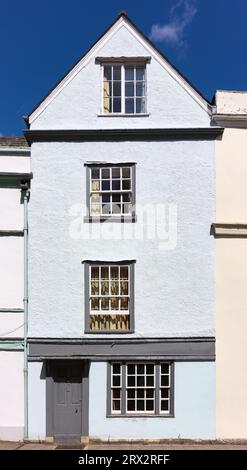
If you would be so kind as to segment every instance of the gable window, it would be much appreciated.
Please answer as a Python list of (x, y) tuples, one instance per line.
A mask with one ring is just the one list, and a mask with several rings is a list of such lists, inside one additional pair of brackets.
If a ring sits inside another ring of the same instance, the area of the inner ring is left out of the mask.
[(88, 209), (90, 217), (101, 218), (105, 219), (110, 217), (126, 219), (130, 217), (134, 217), (135, 195), (135, 165), (128, 164), (124, 165), (93, 165), (88, 168), (88, 180), (87, 184), (88, 198)]
[(165, 416), (172, 416), (174, 411), (173, 408), (174, 394), (173, 385), (174, 367), (173, 363), (167, 362), (112, 362), (108, 367), (108, 407), (107, 414), (112, 416), (121, 415), (127, 416), (132, 415), (136, 416), (141, 415), (147, 415), (154, 416), (158, 415)]
[(101, 263), (85, 262), (86, 306), (86, 316), (85, 320), (86, 326), (86, 331), (95, 332), (111, 332), (115, 331), (120, 332), (128, 332), (133, 331), (134, 309), (134, 266), (133, 262), (110, 263)]
[(146, 69), (145, 65), (121, 64), (103, 64), (103, 112), (106, 114), (112, 113), (121, 114), (146, 114)]

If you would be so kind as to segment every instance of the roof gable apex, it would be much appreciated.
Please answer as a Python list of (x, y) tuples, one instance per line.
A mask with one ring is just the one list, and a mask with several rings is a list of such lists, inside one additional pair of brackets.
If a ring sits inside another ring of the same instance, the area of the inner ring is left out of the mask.
[(125, 26), (132, 35), (140, 42), (150, 55), (154, 57), (159, 63), (187, 92), (208, 114), (211, 114), (211, 105), (202, 95), (190, 82), (187, 78), (183, 76), (179, 70), (173, 65), (169, 61), (143, 33), (138, 28), (128, 17), (125, 12), (121, 12), (115, 21), (97, 40), (90, 48), (55, 85), (40, 102), (36, 105), (28, 116), (24, 117), (25, 122), (29, 125), (33, 123), (36, 119), (50, 103), (67, 85), (80, 71), (91, 60), (92, 56), (101, 50), (104, 46), (117, 31), (124, 26)]

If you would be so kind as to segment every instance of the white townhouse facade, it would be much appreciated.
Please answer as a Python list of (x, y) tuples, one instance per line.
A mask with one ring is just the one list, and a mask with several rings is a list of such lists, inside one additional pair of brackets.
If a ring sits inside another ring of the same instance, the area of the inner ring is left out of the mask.
[(176, 438), (215, 438), (215, 337), (214, 239), (210, 234), (210, 226), (215, 220), (215, 169), (214, 154), (215, 140), (223, 133), (220, 127), (211, 125), (211, 106), (138, 29), (125, 14), (121, 14), (114, 23), (32, 112), (26, 119), (28, 129), (25, 134), (31, 148), (33, 179), (29, 204), (28, 341), (28, 439), (62, 439), (80, 440), (86, 437), (105, 439)]
[(0, 261), (0, 364), (1, 378), (0, 403), (0, 440), (23, 440), (24, 424), (24, 312), (24, 216), (24, 199), (28, 192), (31, 177), (30, 166), (30, 150), (25, 137), (0, 137)]

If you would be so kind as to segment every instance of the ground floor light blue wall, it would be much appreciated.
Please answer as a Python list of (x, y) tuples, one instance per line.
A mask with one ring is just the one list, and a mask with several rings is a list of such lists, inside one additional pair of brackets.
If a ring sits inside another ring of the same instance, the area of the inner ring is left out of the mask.
[(147, 439), (170, 438), (178, 438), (211, 439), (215, 438), (215, 364), (212, 362), (179, 362), (175, 364), (175, 417), (133, 418), (120, 417), (106, 418), (106, 394), (107, 364), (102, 362), (91, 363), (90, 372), (89, 411), (89, 435), (94, 438), (115, 439), (121, 438), (128, 439), (149, 438)]

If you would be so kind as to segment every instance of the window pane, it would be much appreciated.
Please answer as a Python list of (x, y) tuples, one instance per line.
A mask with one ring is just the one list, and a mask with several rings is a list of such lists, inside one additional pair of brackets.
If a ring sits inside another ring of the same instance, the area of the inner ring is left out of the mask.
[(152, 398), (153, 400), (155, 391), (154, 389), (147, 389), (145, 390), (146, 394), (146, 398), (149, 399), (147, 398), (151, 399)]
[(143, 67), (137, 67), (136, 70), (136, 80), (145, 80), (145, 68)]
[(100, 189), (100, 181), (98, 180), (92, 180), (92, 191), (99, 191)]
[(127, 411), (135, 411), (135, 401), (133, 400), (127, 400)]
[(118, 267), (114, 266), (113, 266), (109, 269), (111, 269), (111, 279), (118, 279), (118, 274), (119, 272)]
[(133, 398), (131, 399), (135, 398), (135, 390), (133, 389), (128, 389), (127, 392), (127, 397), (128, 399)]
[(126, 99), (125, 102), (125, 112), (131, 114), (129, 113), (134, 113), (134, 99)]
[(128, 97), (133, 97), (134, 95), (134, 83), (128, 82), (126, 83), (125, 84), (125, 96)]
[(128, 267), (124, 266), (121, 266), (120, 269), (120, 278), (123, 279), (128, 279)]
[(134, 387), (135, 385), (135, 376), (133, 375), (128, 375), (127, 380), (127, 386), (130, 387)]
[(113, 404), (112, 409), (114, 411), (120, 411), (120, 407), (121, 401), (119, 400), (113, 400)]
[(102, 180), (102, 191), (109, 191), (110, 189), (110, 180)]
[(149, 411), (154, 411), (154, 400), (147, 400), (146, 403), (146, 410)]
[(144, 364), (137, 364), (137, 374), (144, 374)]
[(127, 204), (123, 204), (122, 207), (122, 212), (125, 216), (125, 214), (129, 214), (131, 213), (132, 205), (128, 203)]
[(145, 385), (144, 380), (144, 376), (137, 376), (137, 386), (139, 387), (143, 387)]
[(99, 279), (99, 267), (91, 267), (91, 279)]
[(91, 295), (99, 295), (99, 282), (97, 281), (92, 280), (91, 283)]
[(165, 389), (161, 389), (161, 398), (166, 399), (170, 398), (169, 397), (169, 389), (167, 388), (163, 388)]
[(104, 99), (110, 98), (112, 95), (112, 83), (107, 81), (104, 81), (104, 85), (103, 83), (104, 89)]
[(93, 216), (100, 215), (100, 205), (98, 204), (99, 205), (95, 204), (92, 204), (91, 207), (91, 215)]
[(104, 267), (101, 267), (101, 279), (108, 279), (109, 277), (109, 271), (108, 266)]
[(117, 112), (115, 113), (121, 112), (121, 99), (117, 98), (114, 98), (113, 101), (113, 112)]
[(125, 67), (125, 80), (134, 80), (134, 67)]
[(121, 194), (117, 194), (119, 193), (115, 194), (113, 193), (112, 197), (112, 201), (116, 203), (120, 203), (121, 201)]
[(161, 364), (161, 373), (164, 374), (169, 374), (169, 364)]
[(122, 180), (122, 189), (125, 190), (129, 190), (131, 189), (130, 184), (131, 186), (131, 181), (129, 180)]
[(120, 299), (120, 310), (128, 310), (128, 298), (124, 298), (126, 297)]
[(146, 379), (146, 385), (149, 386), (154, 386), (154, 377), (152, 376), (147, 376)]
[(121, 80), (121, 66), (113, 66), (113, 80)]
[(113, 82), (113, 96), (116, 97), (121, 97), (121, 82)]
[(112, 213), (115, 214), (121, 214), (121, 204), (116, 204), (118, 203), (114, 202), (112, 204)]
[(105, 113), (109, 113), (112, 112), (112, 100), (109, 98), (104, 98), (104, 111)]
[(121, 281), (120, 284), (120, 294), (123, 295), (127, 296), (128, 294), (128, 282), (126, 281)]
[(112, 365), (112, 370), (114, 374), (120, 374), (121, 370), (121, 365), (118, 363), (116, 363)]
[(165, 376), (161, 376), (161, 386), (169, 386), (169, 376), (167, 375), (163, 375)]
[(104, 80), (111, 80), (112, 76), (111, 78), (111, 66), (104, 66)]
[(107, 298), (101, 298), (101, 309), (104, 310), (109, 310), (109, 299)]
[(120, 190), (120, 180), (112, 180), (112, 190), (116, 191), (119, 190)]
[(123, 194), (122, 197), (123, 202), (131, 202), (131, 194), (129, 193), (125, 194)]
[(120, 386), (120, 375), (113, 375), (113, 386)]
[(144, 407), (145, 403), (144, 400), (137, 400), (137, 411), (144, 411)]
[(167, 400), (162, 400), (161, 403), (161, 411), (169, 411), (169, 401)]
[(102, 205), (102, 213), (103, 215), (107, 215), (111, 214), (111, 205), (110, 203), (106, 203)]
[(111, 298), (111, 310), (119, 310), (119, 299), (117, 298)]
[(102, 281), (101, 284), (101, 295), (109, 295), (109, 282), (107, 281)]
[(102, 203), (107, 204), (105, 203), (110, 203), (110, 194), (109, 194), (105, 193), (107, 194), (102, 194)]
[(145, 86), (144, 82), (137, 82), (136, 87), (136, 96), (140, 96), (141, 97), (145, 95)]
[(120, 179), (120, 168), (118, 167), (113, 167), (112, 170), (112, 178), (116, 179)]
[(136, 101), (136, 113), (145, 113), (145, 99), (143, 99), (137, 98)]
[(99, 299), (97, 298), (92, 298), (91, 301), (91, 308), (92, 312), (94, 310), (99, 310)]
[(130, 168), (128, 167), (123, 167), (122, 170), (122, 178), (130, 178)]
[(145, 392), (145, 390), (143, 389), (139, 389), (138, 391), (138, 388), (136, 392), (137, 398), (144, 398)]
[(147, 364), (146, 367), (146, 373), (149, 374), (154, 374), (154, 365), (152, 364)]
[(100, 197), (99, 193), (93, 193), (91, 197), (91, 204), (99, 204), (100, 202)]
[(131, 375), (132, 373), (132, 375), (135, 374), (135, 364), (128, 364), (127, 367), (127, 373)]
[(117, 282), (115, 281), (111, 281), (111, 295), (115, 295), (113, 296), (119, 295), (119, 284), (117, 280)]
[(91, 171), (91, 178), (94, 179), (99, 179), (100, 177), (100, 169), (98, 168), (92, 168)]
[(102, 168), (102, 179), (110, 179), (110, 169), (108, 168)]

